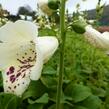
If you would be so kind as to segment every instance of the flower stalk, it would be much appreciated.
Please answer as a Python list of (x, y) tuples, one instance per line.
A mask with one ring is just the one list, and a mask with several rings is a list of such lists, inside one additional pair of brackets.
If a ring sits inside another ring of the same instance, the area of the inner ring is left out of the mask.
[(59, 72), (59, 77), (57, 89), (57, 94), (56, 105), (56, 109), (61, 109), (61, 103), (62, 89), (63, 81), (64, 67), (64, 59), (65, 45), (66, 36), (65, 21), (65, 1), (67, 0), (60, 0), (60, 5), (61, 3), (60, 10), (60, 30), (61, 38), (60, 53), (60, 57)]

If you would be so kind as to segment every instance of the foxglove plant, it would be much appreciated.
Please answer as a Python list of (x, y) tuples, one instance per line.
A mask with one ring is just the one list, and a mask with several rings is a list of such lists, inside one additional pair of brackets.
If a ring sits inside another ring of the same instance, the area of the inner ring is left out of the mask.
[(59, 0), (61, 1), (57, 0), (39, 0), (38, 3), (39, 7), (43, 12), (49, 16), (52, 15), (53, 11), (53, 10), (57, 10), (59, 7), (59, 3), (60, 5), (60, 34), (61, 38), (60, 51), (60, 57), (59, 72), (59, 78), (57, 90), (57, 96), (56, 105), (56, 109), (61, 109), (61, 104), (62, 90), (63, 80), (64, 66), (64, 59), (65, 45), (66, 36), (65, 17), (65, 4), (67, 0)]
[(53, 54), (56, 50), (58, 46), (58, 40), (54, 37), (48, 37), (50, 36), (42, 37), (37, 37), (38, 35), (38, 30), (36, 25), (30, 22), (20, 20), (14, 23), (10, 22), (0, 28), (0, 70), (2, 71), (3, 83), (4, 88), (4, 92), (8, 93), (12, 93), (18, 95), (16, 96), (21, 96), (23, 93), (28, 87), (31, 80), (37, 80), (40, 78), (42, 69), (44, 63), (48, 61), (49, 59)]

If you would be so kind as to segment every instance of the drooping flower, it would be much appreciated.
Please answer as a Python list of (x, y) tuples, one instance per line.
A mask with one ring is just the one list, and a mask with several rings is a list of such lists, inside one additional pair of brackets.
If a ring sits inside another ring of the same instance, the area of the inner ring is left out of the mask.
[(72, 26), (74, 31), (81, 34), (84, 34), (85, 37), (90, 43), (99, 48), (101, 48), (107, 51), (108, 49), (109, 51), (109, 32), (105, 31), (107, 32), (101, 33), (94, 28), (90, 25), (88, 25), (84, 19), (80, 19), (76, 21), (72, 24)]
[(43, 12), (49, 16), (53, 14), (52, 13), (58, 9), (59, 7), (59, 0), (38, 0), (37, 2), (38, 6)]
[(23, 93), (28, 87), (31, 80), (37, 80), (39, 79), (41, 75), (41, 71), (43, 66), (43, 63), (47, 61), (53, 54), (57, 48), (58, 46), (58, 40), (54, 37), (48, 37), (50, 36), (42, 37), (36, 37), (38, 36), (38, 32), (37, 27), (36, 25), (30, 22), (20, 20), (14, 23), (10, 22), (0, 28), (0, 70), (2, 71), (3, 83), (4, 88), (4, 92), (16, 94), (16, 95), (21, 96)]
[(95, 29), (90, 25), (89, 25), (85, 27), (86, 32), (84, 33), (85, 37), (90, 43), (99, 48), (101, 48), (107, 51), (108, 49), (109, 51), (109, 32), (100, 33), (100, 32)]

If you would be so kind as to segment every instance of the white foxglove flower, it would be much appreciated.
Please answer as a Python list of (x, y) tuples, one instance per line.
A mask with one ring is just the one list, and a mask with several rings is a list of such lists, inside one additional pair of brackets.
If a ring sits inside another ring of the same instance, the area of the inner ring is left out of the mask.
[(43, 12), (49, 16), (53, 14), (52, 13), (58, 9), (59, 7), (58, 8), (59, 4), (59, 0), (38, 0), (37, 2), (38, 6), (42, 11)]
[(4, 91), (8, 93), (11, 93), (21, 96), (23, 93), (28, 87), (31, 80), (37, 80), (39, 79), (41, 75), (41, 71), (43, 66), (43, 63), (49, 59), (53, 54), (57, 48), (58, 46), (58, 42), (56, 38), (47, 36), (48, 37), (36, 37), (38, 36), (38, 32), (37, 27), (36, 25), (30, 22), (20, 20), (14, 23), (9, 22), (5, 25), (0, 28), (0, 70), (2, 71), (3, 81)]
[(87, 38), (89, 42), (99, 48), (101, 48), (105, 50), (109, 50), (109, 32), (107, 32), (101, 33), (92, 27), (92, 26), (89, 25), (85, 27), (86, 32), (84, 34), (86, 38), (86, 40)]

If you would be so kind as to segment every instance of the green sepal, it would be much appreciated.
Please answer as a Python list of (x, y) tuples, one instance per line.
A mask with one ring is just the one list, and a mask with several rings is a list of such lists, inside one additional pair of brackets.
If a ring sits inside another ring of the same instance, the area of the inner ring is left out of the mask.
[(72, 27), (75, 32), (81, 34), (85, 33), (85, 28), (87, 25), (86, 21), (82, 19), (79, 19), (77, 20), (72, 23)]
[(59, 4), (60, 4), (59, 0), (48, 0), (48, 7), (51, 9), (55, 10), (59, 9)]

